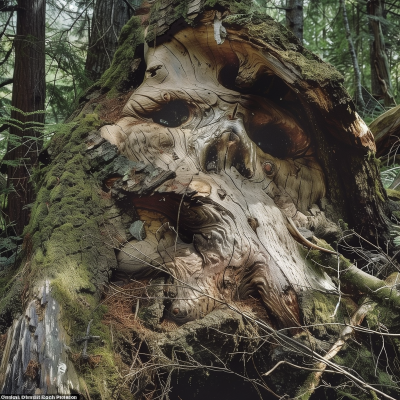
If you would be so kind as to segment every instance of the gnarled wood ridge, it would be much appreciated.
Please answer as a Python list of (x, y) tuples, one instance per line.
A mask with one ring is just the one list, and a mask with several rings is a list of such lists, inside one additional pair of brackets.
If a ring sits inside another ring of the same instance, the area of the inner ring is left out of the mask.
[[(136, 238), (125, 245), (118, 255), (119, 269), (136, 276), (147, 276), (161, 270), (169, 272), (173, 283), (172, 298), (167, 317), (181, 323), (203, 317), (219, 305), (256, 294), (260, 296), (276, 326), (287, 327), (301, 325), (297, 295), (306, 290), (321, 290), (335, 292), (335, 286), (324, 272), (317, 273), (306, 261), (291, 233), (299, 240), (303, 237), (295, 229), (319, 231), (319, 236), (336, 235), (339, 230), (332, 221), (325, 218), (322, 205), (327, 196), (327, 167), (318, 157), (321, 144), (316, 138), (316, 129), (345, 141), (357, 151), (374, 150), (373, 136), (348, 102), (343, 119), (320, 126), (313, 119), (313, 112), (318, 111), (320, 119), (336, 112), (348, 99), (337, 99), (340, 86), (329, 92), (322, 81), (316, 88), (303, 75), (318, 75), (321, 68), (331, 79), (338, 78), (337, 73), (310, 54), (302, 55), (303, 71), (290, 62), (297, 49), (295, 44), (287, 43), (284, 52), (261, 36), (273, 21), (248, 23), (215, 10), (209, 10), (195, 17), (195, 26), (178, 25), (169, 29), (174, 33), (145, 40), (146, 73), (142, 84), (131, 96), (122, 111), (121, 118), (115, 124), (102, 126), (101, 136), (117, 147), (120, 153), (135, 164), (133, 170), (148, 170), (152, 173), (142, 181), (132, 171), (121, 180), (112, 181), (111, 190), (133, 193), (129, 197), (144, 225), (153, 227), (140, 242)], [(155, 32), (151, 24), (147, 32)], [(344, 119), (352, 122), (343, 126)]]
[[(342, 291), (358, 302), (365, 294), (379, 303), (391, 298), (390, 307), (397, 309), (400, 304), (398, 292), (385, 279), (396, 270), (395, 258), (389, 258), (378, 277), (363, 272), (336, 251), (346, 225), (358, 232), (371, 244), (391, 249), (389, 215), (394, 208), (383, 189), (374, 157), (375, 145), (371, 132), (358, 115), (337, 71), (298, 44), (297, 39), (271, 18), (251, 13), (250, 2), (159, 1), (143, 7), (124, 28), (112, 66), (84, 97), (67, 133), (55, 135), (42, 158), (43, 166), (38, 185), (38, 199), (32, 212), (21, 271), (0, 308), (2, 320), (10, 324), (0, 372), (2, 389), (22, 393), (28, 386), (31, 393), (87, 393), (93, 398), (126, 398), (116, 388), (123, 385), (111, 356), (115, 348), (112, 326), (105, 328), (99, 306), (101, 290), (108, 280), (130, 279), (156, 282), (146, 300), (155, 303), (147, 308), (138, 301), (131, 316), (135, 322), (140, 317), (149, 331), (135, 330), (140, 343), (135, 357), (123, 363), (136, 366), (140, 349), (154, 356), (155, 365), (140, 361), (140, 373), (129, 373), (138, 380), (136, 393), (149, 393), (155, 370), (172, 368), (164, 359), (176, 359), (175, 348), (190, 342), (184, 353), (193, 360), (205, 329), (217, 344), (230, 342), (222, 333), (226, 326), (236, 347), (223, 353), (229, 359), (247, 332), (240, 302), (252, 297), (260, 300), (265, 310), (257, 326), (270, 334), (284, 328), (274, 341), (317, 362), (318, 376), (312, 376), (298, 393), (306, 399), (314, 392), (326, 364), (364, 389), (360, 379), (330, 362), (350, 336), (348, 329), (329, 352), (329, 342), (321, 354), (289, 337), (311, 332), (322, 340), (327, 331), (317, 325), (336, 321), (339, 304), (352, 316), (350, 323), (357, 326), (372, 307), (349, 300), (343, 307)], [(104, 349), (89, 344), (89, 352), (103, 354), (104, 375), (81, 368), (87, 360), (87, 338), (92, 334), (104, 338)], [(256, 369), (286, 359), (282, 352), (273, 357), (260, 351)], [(328, 296), (334, 298), (333, 314), (315, 317), (318, 300), (325, 307)], [(16, 297), (23, 298), (22, 307), (27, 310), (21, 317), (10, 305)], [(85, 342), (84, 356), (79, 356), (79, 345), (69, 339), (80, 335)], [(165, 334), (163, 322), (172, 323), (176, 332)], [(280, 381), (273, 389), (284, 395), (287, 391)], [(67, 342), (78, 356), (74, 358), (62, 344)], [(34, 373), (25, 374), (29, 365), (35, 365)], [(305, 379), (293, 383), (292, 392)], [(348, 245), (346, 256), (355, 258)], [(317, 327), (300, 328), (315, 322)], [(151, 314), (151, 324), (144, 318)]]

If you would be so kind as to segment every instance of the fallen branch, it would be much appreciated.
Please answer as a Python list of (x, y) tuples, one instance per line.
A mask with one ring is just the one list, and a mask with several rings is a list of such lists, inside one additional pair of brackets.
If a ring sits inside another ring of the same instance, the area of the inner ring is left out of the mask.
[[(390, 284), (361, 270), (340, 254), (336, 256), (320, 252), (314, 254), (308, 253), (311, 254), (311, 260), (323, 268), (327, 274), (337, 278), (337, 271), (339, 270), (341, 281), (350, 284), (362, 293), (366, 294), (373, 300), (397, 311), (400, 309), (400, 292), (395, 289), (395, 285)], [(333, 250), (324, 240), (315, 239), (320, 247), (322, 247)], [(399, 280), (399, 273), (396, 273), (396, 277), (390, 276), (390, 282)]]
[[(354, 327), (360, 324), (368, 313), (370, 311), (377, 305), (367, 299), (356, 311), (352, 316), (350, 320), (350, 326), (346, 326), (342, 331), (338, 340), (334, 344), (323, 358), (325, 361), (331, 360), (342, 348), (346, 341), (350, 338), (354, 331)], [(320, 361), (314, 365), (314, 371), (309, 375), (304, 383), (297, 392), (295, 399), (308, 400), (318, 386), (323, 373), (326, 372), (327, 363)]]

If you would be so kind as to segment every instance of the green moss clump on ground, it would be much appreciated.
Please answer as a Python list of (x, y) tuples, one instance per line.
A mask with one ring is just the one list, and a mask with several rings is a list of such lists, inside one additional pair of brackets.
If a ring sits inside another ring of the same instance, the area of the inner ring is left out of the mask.
[(314, 291), (310, 291), (305, 293), (300, 297), (301, 305), (300, 309), (303, 315), (304, 326), (305, 325), (310, 327), (308, 328), (316, 338), (320, 339), (324, 338), (325, 339), (331, 335), (337, 337), (342, 330), (344, 324), (349, 322), (349, 316), (356, 310), (357, 306), (354, 302), (347, 298), (343, 297), (340, 299), (340, 303), (335, 314), (335, 310), (339, 301), (338, 295), (325, 294), (321, 292)]
[[(349, 369), (357, 371), (357, 375), (367, 382), (371, 385), (376, 387), (381, 390), (384, 388), (384, 392), (396, 398), (399, 396), (399, 389), (393, 381), (390, 375), (386, 372), (382, 371), (381, 366), (377, 362), (376, 358), (372, 355), (369, 349), (367, 349), (365, 345), (350, 345), (352, 346), (347, 346), (334, 357), (333, 361), (342, 366), (344, 366)], [(364, 394), (354, 393), (355, 398), (365, 400), (375, 399), (370, 392)]]

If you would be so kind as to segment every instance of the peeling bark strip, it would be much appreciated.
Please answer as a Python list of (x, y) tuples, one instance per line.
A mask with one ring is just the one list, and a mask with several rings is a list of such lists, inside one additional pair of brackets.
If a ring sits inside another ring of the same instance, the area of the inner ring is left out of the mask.
[(51, 294), (47, 281), (39, 291), (38, 296), (29, 303), (25, 311), (24, 315), (14, 321), (8, 332), (7, 341), (0, 368), (0, 392), (18, 395), (49, 394), (64, 394), (79, 393), (79, 385), (78, 378), (73, 365), (68, 357), (67, 336), (60, 322), (60, 307)]

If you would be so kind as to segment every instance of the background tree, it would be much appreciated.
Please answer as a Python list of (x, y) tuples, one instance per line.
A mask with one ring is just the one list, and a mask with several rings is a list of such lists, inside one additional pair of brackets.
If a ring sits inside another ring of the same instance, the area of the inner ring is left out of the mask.
[(120, 0), (96, 0), (94, 4), (93, 15), (91, 22), (87, 55), (85, 69), (89, 77), (95, 82), (110, 65), (117, 46), (119, 34), (122, 28), (126, 23), (134, 10), (132, 6), (129, 2)]
[(354, 74), (355, 78), (355, 92), (356, 94), (355, 99), (356, 103), (358, 103), (360, 108), (363, 109), (365, 108), (365, 104), (362, 93), (361, 84), (361, 77), (360, 70), (357, 57), (355, 50), (347, 16), (346, 5), (346, 0), (341, 0), (340, 2), (342, 10), (345, 30), (348, 43), (349, 51), (350, 52), (353, 65)]
[(287, 0), (286, 5), (286, 25), (291, 32), (299, 39), (301, 44), (303, 43), (303, 0)]
[(13, 139), (9, 144), (7, 154), (3, 162), (8, 164), (7, 173), (8, 185), (14, 189), (9, 194), (7, 211), (9, 223), (15, 224), (15, 231), (17, 235), (21, 234), (29, 218), (29, 210), (28, 205), (35, 199), (31, 180), (32, 168), (36, 163), (41, 146), (40, 131), (43, 127), (44, 121), (45, 87), (45, 0), (30, 1), (20, 0), (17, 4), (17, 23), (16, 36), (14, 40), (15, 52), (15, 61), (13, 79), (13, 87), (10, 135)]
[(390, 107), (396, 105), (393, 95), (393, 93), (390, 75), (390, 69), (385, 47), (385, 41), (382, 29), (382, 23), (384, 20), (384, 14), (385, 2), (381, 0), (373, 0), (367, 2), (367, 8), (374, 39), (371, 46), (371, 88), (375, 96), (383, 96), (385, 106)]

